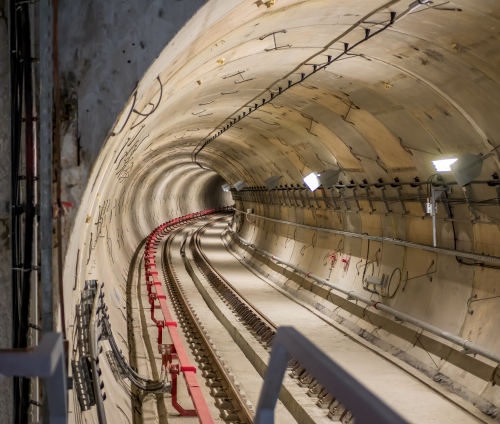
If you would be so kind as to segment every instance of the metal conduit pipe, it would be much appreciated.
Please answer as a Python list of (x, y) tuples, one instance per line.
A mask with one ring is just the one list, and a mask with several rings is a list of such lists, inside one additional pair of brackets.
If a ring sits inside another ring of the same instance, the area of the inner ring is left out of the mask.
[(439, 337), (440, 337), (464, 348), (463, 353), (470, 354), (478, 354), (497, 363), (500, 363), (500, 354), (484, 348), (458, 336), (435, 326), (415, 318), (385, 305), (381, 303), (359, 295), (349, 290), (347, 290), (310, 272), (300, 268), (248, 242), (236, 234), (233, 230), (228, 228), (228, 230), (244, 244), (265, 256), (273, 260), (290, 268), (303, 275), (346, 295), (350, 298), (360, 301), (381, 311), (384, 311), (402, 320), (412, 324)]
[(436, 247), (418, 243), (387, 237), (370, 235), (347, 231), (324, 228), (303, 224), (295, 223), (295, 222), (271, 218), (237, 209), (234, 211), (258, 218), (275, 222), (313, 230), (342, 235), (349, 237), (358, 238), (408, 247), (422, 250), (465, 258), (493, 263), (500, 264), (500, 257), (488, 255), (479, 254), (451, 249)]

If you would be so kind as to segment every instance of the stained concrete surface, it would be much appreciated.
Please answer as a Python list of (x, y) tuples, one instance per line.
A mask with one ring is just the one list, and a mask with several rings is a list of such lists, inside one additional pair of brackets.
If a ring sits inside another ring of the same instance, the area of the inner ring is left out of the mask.
[(117, 0), (103, 3), (98, 1), (59, 1), (59, 60), (62, 100), (61, 157), (62, 161), (61, 200), (66, 203), (63, 219), (62, 249), (65, 254), (81, 200), (90, 176), (90, 172), (112, 126), (121, 110), (136, 88), (140, 79), (162, 50), (206, 0), (146, 0)]
[(59, 2), (59, 43), (60, 71), (63, 83), (62, 89), (65, 94), (65, 101), (78, 110), (78, 136), (80, 140), (80, 147), (90, 167), (94, 162), (113, 124), (127, 100), (132, 94), (142, 76), (163, 49), (206, 0), (121, 0), (104, 2), (96, 1), (79, 1), (67, 0)]
[[(10, 96), (9, 85), (10, 66), (9, 43), (5, 1), (0, 0), (0, 157), (3, 158), (0, 168), (0, 214), (0, 291), (0, 299), (0, 348), (11, 348), (12, 324), (11, 283), (10, 215), (10, 184), (6, 183), (10, 180), (10, 164), (8, 159), (10, 155)], [(0, 377), (0, 401), (2, 405), (0, 409), (0, 422), (12, 423), (12, 378)]]

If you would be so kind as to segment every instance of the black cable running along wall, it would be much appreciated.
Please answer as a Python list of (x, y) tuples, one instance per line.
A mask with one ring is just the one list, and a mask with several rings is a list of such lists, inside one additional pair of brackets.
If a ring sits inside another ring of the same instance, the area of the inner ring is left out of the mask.
[[(37, 266), (33, 262), (33, 251), (35, 212), (35, 169), (36, 153), (33, 127), (35, 123), (33, 112), (33, 78), (30, 28), (29, 3), (10, 0), (9, 6), (10, 47), (11, 57), (11, 221), (12, 275), (12, 306), (13, 316), (12, 339), (14, 348), (23, 348), (29, 346), (30, 300), (30, 292), (32, 272)], [(30, 403), (30, 380), (23, 378), (14, 378), (14, 423), (27, 423)]]

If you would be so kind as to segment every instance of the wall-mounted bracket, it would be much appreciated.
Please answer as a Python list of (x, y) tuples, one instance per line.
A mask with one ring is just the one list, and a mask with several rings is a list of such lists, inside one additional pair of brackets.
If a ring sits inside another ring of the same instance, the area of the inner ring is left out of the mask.
[(392, 211), (388, 203), (388, 200), (385, 194), (386, 188), (387, 187), (384, 186), (380, 187), (382, 195), (382, 199), (385, 205), (386, 209), (387, 210), (386, 215), (388, 215), (392, 213)]
[[(440, 197), (445, 193), (451, 192), (450, 187), (446, 186), (434, 187), (431, 183), (431, 196), (427, 204), (427, 211), (432, 217), (433, 242), (433, 246), (436, 247), (437, 245), (437, 232), (436, 225), (437, 205), (436, 200)], [(450, 216), (449, 206), (447, 202), (443, 202), (443, 205), (447, 211), (448, 216)]]
[(319, 209), (321, 208), (320, 205), (318, 197), (316, 195), (316, 191), (314, 191), (313, 194), (314, 199), (316, 204), (316, 208)]
[(469, 184), (463, 187), (464, 194), (467, 202), (467, 204), (469, 209), (473, 216), (475, 221), (481, 220), (477, 213), (476, 209), (472, 201), (472, 189), (470, 184)]
[(336, 211), (340, 211), (341, 209), (337, 202), (337, 199), (334, 194), (334, 188), (332, 188), (330, 189), (331, 195), (331, 199), (333, 203), (335, 212)]
[(423, 196), (423, 190), (421, 185), (420, 184), (417, 188), (417, 199), (421, 204), (424, 217), (429, 215), (427, 211), (426, 204), (426, 198), (424, 194)]
[(356, 189), (357, 188), (353, 188), (352, 190), (353, 192), (353, 196), (355, 200), (356, 205), (358, 209), (358, 213), (359, 212), (363, 210), (360, 205), (357, 194)]
[(340, 197), (344, 204), (346, 209), (346, 211), (350, 211), (351, 209), (344, 195), (345, 188), (341, 188), (338, 190), (339, 192)]
[(373, 203), (370, 196), (370, 191), (369, 187), (365, 187), (366, 195), (367, 200), (371, 209), (371, 213), (372, 213), (376, 212), (376, 208), (374, 208)]
[(403, 211), (403, 216), (408, 214), (409, 213), (406, 207), (402, 192), (402, 187), (400, 186), (397, 187), (398, 196), (398, 200), (400, 201)]
[(292, 47), (289, 44), (283, 45), (278, 46), (276, 40), (276, 34), (279, 33), (284, 33), (288, 32), (284, 29), (282, 30), (273, 32), (265, 35), (259, 38), (259, 40), (263, 40), (268, 37), (271, 36), (273, 36), (274, 46), (273, 48), (265, 49), (266, 52), (274, 50), (277, 50)]
[(496, 385), (500, 384), (500, 365), (497, 365), (493, 372), (492, 378), (491, 381), (492, 385)]

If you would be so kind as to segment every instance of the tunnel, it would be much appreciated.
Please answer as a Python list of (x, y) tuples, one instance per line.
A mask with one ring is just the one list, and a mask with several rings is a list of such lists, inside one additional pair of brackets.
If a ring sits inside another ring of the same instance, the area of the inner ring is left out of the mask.
[[(226, 280), (267, 307), (280, 323), (296, 327), (307, 339), (325, 341), (320, 347), (408, 422), (498, 422), (500, 399), (499, 286), (500, 252), (499, 106), (500, 92), (499, 5), (494, 0), (414, 1), (308, 0), (208, 1), (199, 7), (157, 55), (141, 65), (144, 72), (136, 82), (126, 81), (115, 114), (79, 104), (77, 121), (94, 153), (85, 159), (89, 170), (70, 214), (64, 254), (63, 297), (54, 303), (54, 328), (65, 327), (73, 386), (68, 398), (68, 421), (82, 423), (109, 423), (198, 422), (199, 417), (183, 417), (170, 401), (171, 393), (143, 390), (129, 381), (118, 363), (123, 360), (136, 373), (148, 376), (148, 384), (161, 379), (170, 327), (157, 319), (163, 304), (176, 296), (166, 283), (177, 278), (194, 313), (199, 301), (198, 319), (210, 336), (255, 414), (271, 348), (251, 350), (229, 324), (222, 311), (232, 300), (206, 300), (211, 288), (192, 294), (186, 280)], [(332, 397), (319, 409), (321, 385), (299, 365), (289, 365), (275, 414), (277, 422), (357, 422), (356, 413)], [(99, 335), (98, 364), (83, 363), (82, 337), (93, 338), (91, 316), (90, 292), (102, 307), (103, 341)], [(199, 361), (196, 375), (214, 421), (245, 422), (219, 405)], [(195, 265), (194, 241), (198, 240), (207, 260), (219, 265), (220, 278)], [(100, 70), (96, 69), (76, 90), (87, 92), (87, 106), (106, 88), (91, 81)], [(100, 111), (110, 123), (100, 139), (90, 139)], [(183, 325), (175, 325), (195, 366), (197, 356)], [(296, 308), (280, 302), (282, 296), (318, 321), (292, 321)], [(84, 405), (77, 391), (93, 383), (94, 405)], [(179, 372), (179, 400), (189, 410), (193, 396), (188, 397)], [(220, 320), (225, 336), (209, 334), (213, 320)], [(90, 372), (85, 385), (74, 372)], [(169, 303), (174, 320), (181, 321), (178, 310)], [(62, 128), (62, 137), (71, 137), (71, 125)], [(61, 22), (62, 31), (69, 31), (72, 22)], [(151, 268), (157, 269), (159, 292)], [(386, 361), (398, 371), (385, 371)], [(208, 306), (214, 315), (202, 312)]]

